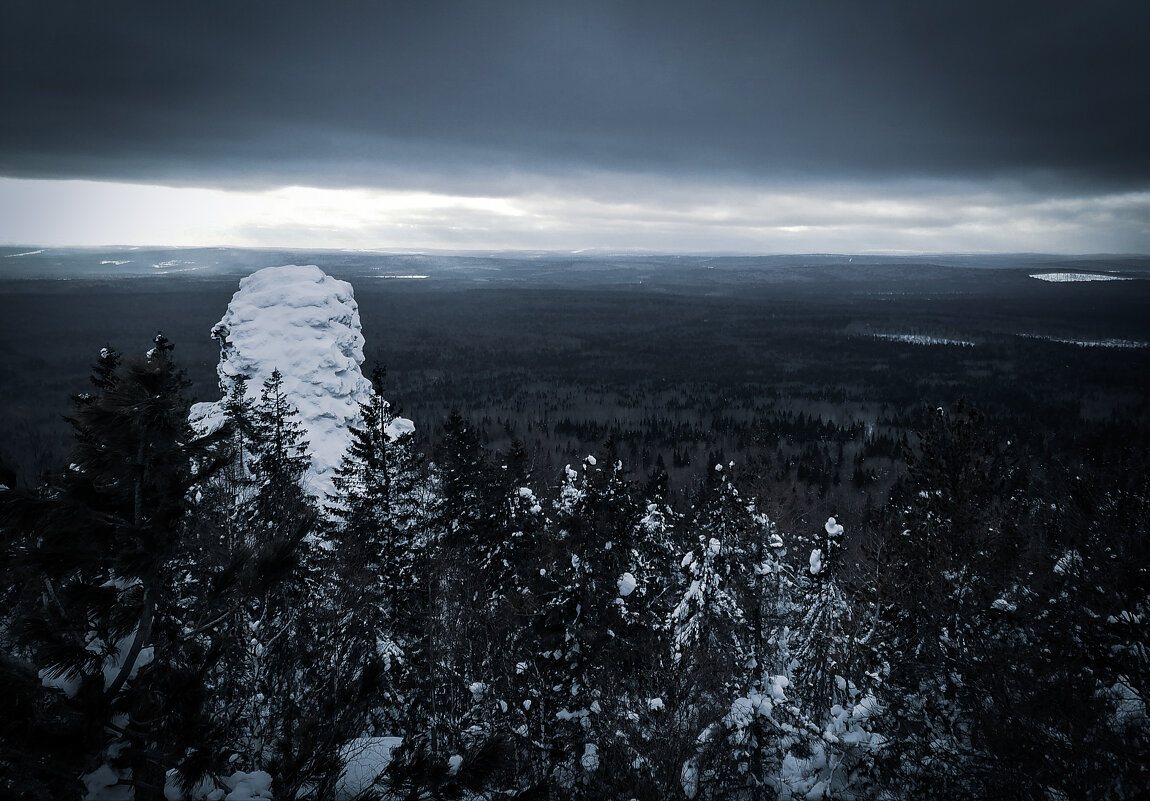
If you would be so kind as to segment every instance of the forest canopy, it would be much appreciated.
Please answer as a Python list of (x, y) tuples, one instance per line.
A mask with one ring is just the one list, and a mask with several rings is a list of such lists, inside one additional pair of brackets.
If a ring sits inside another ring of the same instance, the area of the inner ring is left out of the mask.
[(649, 427), (635, 439), (616, 438), (621, 427), (561, 416), (547, 434), (599, 442), (560, 467), (510, 419), (492, 448), (489, 426), (457, 412), (413, 425), (400, 412), (381, 366), (366, 379), (343, 451), (321, 492), (308, 477), (316, 444), (285, 373), (230, 376), (210, 430), (189, 424), (189, 383), (162, 334), (139, 357), (101, 349), (86, 389), (70, 399), (71, 452), (61, 465), (29, 483), (13, 463), (0, 480), (0, 611), (0, 795), (15, 798), (539, 798), (636, 799), (1009, 797), (1013, 798), (1142, 797), (1150, 783), (1142, 756), (1150, 747), (1146, 702), (1150, 484), (1146, 422), (1083, 417), (1072, 434), (968, 401), (927, 406), (874, 427), (802, 412), (763, 416), (732, 459), (715, 446), (701, 459), (695, 433), (723, 418)]

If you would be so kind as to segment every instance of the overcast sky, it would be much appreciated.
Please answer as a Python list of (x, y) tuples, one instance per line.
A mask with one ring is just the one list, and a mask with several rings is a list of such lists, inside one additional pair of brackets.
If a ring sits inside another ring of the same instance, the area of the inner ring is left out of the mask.
[(921, 2), (629, 2), (260, 2), (256, 0), (127, 3), (12, 0), (0, 13), (0, 241), (15, 244), (186, 244), (398, 248), (632, 248), (659, 251), (811, 252), (940, 251), (1150, 252), (1150, 5), (1142, 2)]

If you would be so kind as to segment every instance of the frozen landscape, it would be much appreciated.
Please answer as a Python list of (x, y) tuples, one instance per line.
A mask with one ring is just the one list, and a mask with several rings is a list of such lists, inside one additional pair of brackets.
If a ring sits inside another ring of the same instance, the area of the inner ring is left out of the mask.
[(296, 0), (128, 4), (40, 0), (4, 6), (0, 76), (0, 801), (1062, 801), (1150, 799), (1150, 85), (1145, 76), (1150, 3), (685, 0), (330, 2)]
[[(1029, 267), (917, 267), (892, 277), (879, 260), (839, 289), (855, 316), (826, 315), (836, 294), (810, 290), (802, 271), (843, 269), (833, 258), (796, 264), (736, 265), (727, 285), (744, 289), (720, 299), (696, 292), (692, 263), (663, 274), (646, 323), (634, 315), (645, 259), (597, 260), (564, 275), (566, 309), (517, 328), (484, 316), (553, 279), (546, 260), (436, 258), (438, 277), (429, 291), (376, 295), (371, 276), (437, 274), (343, 267), (344, 281), (316, 266), (266, 266), (210, 292), (227, 308), (204, 311), (218, 399), (189, 405), (166, 335), (144, 355), (103, 348), (94, 367), (92, 391), (74, 396), (68, 469), (0, 491), (0, 528), (15, 579), (6, 592), (12, 715), (41, 709), (27, 724), (35, 744), (11, 763), (28, 793), (76, 792), (93, 801), (132, 798), (143, 786), (163, 787), (164, 799), (335, 799), (522, 796), (725, 798), (766, 791), (776, 798), (880, 797), (896, 776), (900, 787), (1014, 782), (1010, 770), (979, 774), (979, 759), (1008, 757), (1003, 727), (1030, 729), (1020, 743), (1041, 743), (1089, 720), (1092, 759), (1104, 759), (1109, 779), (1084, 767), (1047, 776), (1048, 787), (1108, 784), (1118, 796), (1136, 794), (1142, 775), (1132, 756), (1148, 734), (1144, 689), (1136, 673), (1146, 602), (1138, 514), (1147, 497), (1131, 442), (1150, 435), (1143, 409), (1125, 391), (1144, 384), (1145, 346), (1137, 340), (1026, 333), (1066, 325), (1039, 296), (1044, 314), (1002, 330), (994, 307), (1026, 309)], [(724, 352), (725, 383), (657, 389), (615, 370), (643, 334), (564, 369), (600, 371), (604, 403), (556, 419), (507, 401), (570, 398), (558, 373), (562, 343), (625, 297), (633, 325), (656, 325), (666, 309), (694, 310), (702, 358)], [(404, 336), (396, 325), (432, 312), (474, 349), (454, 380), (512, 369), (498, 422), (429, 411), (450, 385), (439, 370), (422, 390), (408, 378), (403, 416), (396, 410), (403, 369), (366, 375), (364, 315), (391, 301), (383, 352), (415, 371), (432, 366), (401, 358), (425, 346), (419, 330)], [(683, 429), (700, 407), (667, 404), (754, 388), (748, 368), (763, 369), (764, 347), (789, 375), (818, 338), (832, 336), (871, 388), (834, 388), (813, 375), (739, 419)], [(1077, 350), (1113, 353), (1094, 381), (1095, 405), (1074, 407), (1064, 421), (1056, 371)], [(30, 310), (40, 298), (92, 297), (87, 265), (125, 267), (84, 253), (72, 282), (12, 282)], [(997, 385), (992, 364), (1027, 347), (1036, 401), (985, 393)], [(765, 324), (757, 347), (731, 352), (722, 316), (755, 313), (768, 322), (785, 308), (798, 337)], [(1025, 710), (1075, 686), (1089, 718), (1074, 713), (1034, 720)], [(1074, 325), (1097, 332), (1146, 333), (1139, 315), (1086, 314)], [(537, 349), (552, 378), (528, 383), (515, 363)], [(119, 291), (188, 276), (99, 278)], [(961, 374), (913, 353), (962, 353)], [(901, 326), (882, 325), (897, 297), (901, 309), (924, 312)], [(899, 407), (900, 380), (913, 379), (928, 395)], [(629, 403), (645, 410), (644, 434), (619, 421)], [(82, 769), (60, 774), (47, 766), (89, 753)], [(984, 692), (1002, 693), (1024, 707), (982, 705)], [(35, 330), (11, 331), (10, 360)], [(88, 742), (71, 721), (104, 721)], [(1088, 639), (1080, 627), (1102, 615), (1107, 626)], [(1026, 751), (1012, 758), (1020, 771), (1039, 767)], [(171, 285), (148, 289), (159, 311)], [(476, 290), (502, 271), (512, 284)], [(1052, 290), (1114, 282), (1054, 282)], [(984, 316), (947, 315), (980, 304)]]

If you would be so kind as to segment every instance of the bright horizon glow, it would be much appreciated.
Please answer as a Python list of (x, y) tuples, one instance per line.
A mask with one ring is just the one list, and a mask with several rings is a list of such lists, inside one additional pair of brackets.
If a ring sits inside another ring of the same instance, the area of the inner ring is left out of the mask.
[(595, 175), (536, 182), (540, 189), (502, 196), (471, 196), (404, 190), (291, 186), (261, 191), (70, 180), (0, 179), (0, 244), (68, 246), (200, 246), (386, 249), (523, 250), (621, 249), (672, 253), (733, 252), (782, 253), (957, 252), (1150, 253), (1150, 191), (1050, 198), (1013, 186), (944, 182), (850, 183), (765, 187), (668, 180), (646, 176)]

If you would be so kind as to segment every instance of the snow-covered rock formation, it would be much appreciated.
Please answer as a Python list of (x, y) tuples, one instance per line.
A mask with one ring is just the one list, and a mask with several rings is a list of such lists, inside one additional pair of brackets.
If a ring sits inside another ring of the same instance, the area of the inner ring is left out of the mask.
[[(360, 421), (359, 404), (369, 400), (371, 385), (361, 372), (364, 342), (358, 309), (350, 283), (330, 277), (316, 266), (287, 266), (264, 268), (242, 279), (221, 321), (212, 329), (211, 336), (220, 343), (221, 354), (218, 372), (222, 394), (225, 398), (239, 375), (248, 376), (247, 397), (257, 402), (264, 383), (277, 368), (282, 375), (284, 391), (298, 410), (310, 444), (313, 465), (305, 477), (308, 492), (321, 499), (332, 490), (332, 476), (350, 442), (349, 426)], [(201, 431), (215, 430), (224, 422), (223, 402), (195, 404), (191, 412), (191, 422)]]

